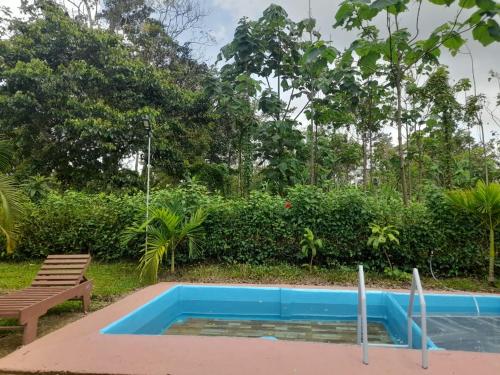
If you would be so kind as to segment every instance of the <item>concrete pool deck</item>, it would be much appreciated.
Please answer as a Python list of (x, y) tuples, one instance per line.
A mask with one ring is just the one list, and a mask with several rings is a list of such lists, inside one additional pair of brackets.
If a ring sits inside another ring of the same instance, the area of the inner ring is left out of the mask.
[(361, 364), (361, 347), (353, 345), (270, 340), (227, 337), (111, 335), (100, 334), (99, 330), (145, 303), (176, 284), (172, 283), (159, 283), (136, 292), (109, 306), (85, 317), (37, 340), (0, 359), (0, 373), (8, 374), (23, 373), (75, 374), (158, 375), (188, 375), (201, 374), (230, 375), (331, 374), (345, 374), (396, 375), (414, 374), (467, 375), (471, 374), (500, 375), (500, 354), (447, 351), (430, 351), (429, 369), (425, 370), (420, 367), (420, 351), (414, 350), (386, 348), (369, 348), (370, 365)]

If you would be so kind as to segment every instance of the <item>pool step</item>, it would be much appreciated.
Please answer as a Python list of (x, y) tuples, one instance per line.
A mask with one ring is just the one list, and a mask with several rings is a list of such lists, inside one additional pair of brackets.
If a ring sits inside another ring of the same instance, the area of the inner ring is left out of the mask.
[(369, 343), (368, 346), (370, 347), (374, 347), (393, 348), (401, 348), (408, 349), (408, 345), (400, 344), (396, 344), (378, 343)]

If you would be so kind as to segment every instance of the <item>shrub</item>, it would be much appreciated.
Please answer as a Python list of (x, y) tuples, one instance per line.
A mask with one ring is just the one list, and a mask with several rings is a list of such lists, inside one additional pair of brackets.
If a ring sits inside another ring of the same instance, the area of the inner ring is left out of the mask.
[(142, 210), (141, 204), (143, 200), (141, 195), (131, 197), (127, 196), (121, 197), (115, 195), (99, 194), (88, 194), (73, 192), (68, 192), (62, 195), (51, 193), (37, 205), (32, 205), (31, 209), (21, 226), (21, 236), (18, 250), (13, 254), (17, 258), (39, 258), (54, 253), (82, 253), (90, 251), (96, 259), (113, 260), (138, 257), (139, 253), (132, 248), (128, 248), (121, 245), (119, 235), (126, 226), (131, 225)]
[[(389, 249), (394, 266), (400, 270), (410, 272), (415, 265), (423, 272), (428, 271), (431, 254), (434, 271), (440, 275), (483, 274), (487, 265), (487, 257), (483, 250), (485, 239), (476, 221), (450, 208), (440, 190), (428, 190), (424, 203), (414, 203), (406, 207), (391, 194), (365, 192), (351, 188), (338, 189), (326, 192), (318, 188), (306, 186), (297, 186), (290, 189), (282, 196), (253, 191), (247, 198), (223, 198), (219, 195), (209, 194), (205, 188), (192, 184), (153, 192), (152, 207), (163, 207), (171, 200), (179, 200), (186, 208), (203, 207), (208, 213), (204, 226), (206, 237), (204, 248), (192, 259), (187, 256), (187, 249), (179, 249), (176, 261), (180, 266), (192, 262), (212, 262), (262, 264), (284, 263), (300, 265), (303, 261), (300, 244), (305, 226), (323, 241), (323, 248), (318, 249), (314, 264), (323, 267), (354, 266), (363, 262), (366, 269), (380, 271), (389, 266), (383, 254), (371, 251), (367, 243), (370, 233), (369, 223), (390, 221), (399, 232), (400, 245)], [(120, 259), (138, 259), (142, 256), (140, 238), (126, 245), (120, 242), (120, 238), (125, 228), (144, 222), (144, 194), (122, 195), (67, 192), (61, 195), (50, 193), (47, 198), (33, 205), (21, 228), (21, 238), (14, 256), (18, 259), (40, 258), (55, 252), (77, 253), (90, 250), (95, 259), (110, 261)]]

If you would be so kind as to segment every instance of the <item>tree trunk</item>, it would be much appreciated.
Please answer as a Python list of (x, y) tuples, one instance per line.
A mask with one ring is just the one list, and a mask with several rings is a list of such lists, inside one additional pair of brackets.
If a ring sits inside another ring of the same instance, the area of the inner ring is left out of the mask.
[[(412, 194), (412, 186), (411, 165), (411, 160), (410, 158), (408, 162), (407, 175), (408, 179), (407, 180), (408, 196), (409, 200), (411, 200)], [(406, 139), (406, 147), (407, 153), (409, 150), (409, 141), (411, 133), (411, 131), (409, 131), (409, 128), (407, 123), (405, 123)]]
[(494, 268), (495, 264), (495, 238), (494, 227), (491, 222), (491, 218), (490, 221), (490, 229), (489, 240), (490, 244), (489, 255), (489, 268), (488, 281), (492, 286), (495, 282)]
[(312, 90), (309, 94), (310, 106), (310, 143), (310, 169), (309, 173), (310, 181), (311, 186), (316, 184), (316, 175), (315, 171), (316, 159), (316, 148), (317, 128), (315, 132), (314, 115), (313, 101), (315, 94)]
[(310, 125), (310, 150), (309, 171), (309, 179), (310, 185), (314, 185), (315, 183), (314, 169), (315, 161), (315, 152), (314, 131), (314, 127), (312, 119), (311, 118)]
[(317, 123), (314, 123), (314, 159), (313, 170), (314, 176), (313, 174), (314, 179), (313, 184), (316, 185), (318, 181), (317, 164), (318, 166), (318, 127)]
[(243, 177), (242, 162), (242, 137), (241, 133), (239, 137), (238, 154), (238, 192), (241, 197), (242, 195), (242, 181)]
[(390, 269), (393, 270), (393, 266), (391, 260), (390, 262), (390, 258), (384, 246), (384, 250), (383, 250), (387, 260), (389, 264)]
[(422, 185), (423, 175), (423, 150), (422, 135), (421, 130), (419, 124), (418, 131), (417, 140), (418, 154), (419, 152), (418, 161), (418, 180), (417, 184), (419, 189)]
[(175, 250), (173, 247), (171, 250), (171, 273), (174, 274), (175, 272)]
[(408, 205), (408, 197), (406, 180), (405, 163), (405, 157), (403, 148), (402, 129), (402, 92), (400, 72), (399, 65), (397, 68), (396, 81), (397, 101), (396, 120), (398, 136), (398, 152), (400, 164), (400, 180), (404, 205)]
[(368, 185), (368, 163), (367, 136), (367, 132), (363, 130), (362, 137), (362, 145), (363, 165), (363, 186), (366, 188)]
[(485, 182), (487, 186), (489, 183), (489, 176), (487, 160), (487, 153), (485, 139), (484, 131), (484, 127), (482, 122), (480, 118), (478, 122), (481, 130), (482, 143), (483, 147), (483, 157), (485, 172)]
[(453, 123), (452, 122), (451, 115), (446, 110), (442, 117), (443, 125), (443, 141), (444, 149), (442, 150), (443, 164), (443, 185), (446, 189), (450, 189), (452, 186), (452, 165), (453, 161), (452, 150), (453, 147), (452, 142)]
[(373, 140), (373, 135), (371, 129), (369, 132), (369, 167), (368, 171), (369, 177), (369, 184), (372, 185), (373, 185)]

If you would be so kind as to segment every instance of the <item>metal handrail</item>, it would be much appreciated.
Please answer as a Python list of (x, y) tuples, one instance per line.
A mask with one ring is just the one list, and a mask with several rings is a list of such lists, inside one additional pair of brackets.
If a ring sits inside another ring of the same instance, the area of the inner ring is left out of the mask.
[(357, 321), (357, 343), (362, 344), (362, 348), (363, 358), (362, 360), (364, 364), (368, 365), (368, 345), (367, 322), (367, 315), (366, 298), (365, 283), (363, 267), (364, 266), (360, 265), (358, 275), (358, 298)]
[(421, 312), (421, 332), (422, 360), (422, 368), (427, 369), (428, 367), (428, 359), (427, 336), (426, 306), (426, 304), (420, 279), (418, 271), (415, 267), (413, 273), (411, 290), (409, 298), (409, 302), (407, 315), (408, 327), (408, 348), (412, 348), (412, 334), (413, 312), (415, 292), (417, 291), (419, 295), (420, 308)]

